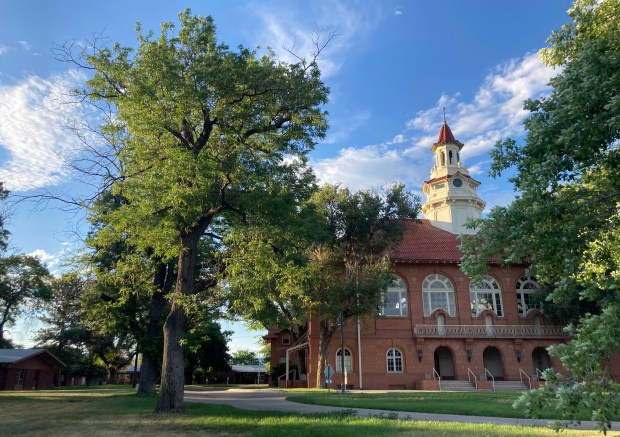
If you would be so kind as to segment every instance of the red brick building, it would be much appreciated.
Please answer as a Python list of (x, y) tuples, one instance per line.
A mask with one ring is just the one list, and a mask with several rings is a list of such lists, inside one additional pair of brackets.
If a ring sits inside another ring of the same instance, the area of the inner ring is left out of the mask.
[(67, 366), (53, 354), (43, 349), (0, 349), (0, 390), (19, 390), (52, 389), (60, 377), (60, 370)]
[[(386, 293), (381, 314), (362, 318), (359, 322), (350, 321), (345, 325), (344, 338), (346, 380), (347, 386), (366, 389), (403, 389), (448, 388), (452, 381), (464, 381), (466, 385), (489, 388), (498, 381), (523, 381), (526, 385), (536, 381), (542, 370), (550, 367), (559, 368), (561, 363), (550, 357), (546, 350), (549, 345), (568, 340), (562, 328), (550, 324), (532, 304), (531, 296), (539, 287), (535, 279), (525, 275), (525, 266), (502, 267), (492, 264), (490, 274), (479, 284), (474, 284), (458, 267), (461, 255), (457, 234), (474, 232), (463, 227), (468, 218), (480, 218), (485, 204), (478, 196), (476, 190), (479, 185), (461, 165), (460, 154), (463, 144), (456, 140), (444, 119), (438, 140), (430, 149), (436, 156), (430, 179), (424, 182), (423, 191), (427, 198), (422, 210), (427, 219), (409, 222), (402, 243), (394, 255), (395, 281)], [(293, 345), (290, 331), (271, 332), (265, 337), (272, 345), (272, 367), (286, 360), (286, 350), (290, 350), (289, 357), (294, 363), (297, 356), (292, 350), (305, 347), (307, 375), (302, 376), (310, 387), (315, 386), (319, 344), (318, 322), (310, 320), (307, 337)], [(341, 384), (340, 337), (337, 333), (332, 341), (328, 362), (336, 371), (332, 384)]]

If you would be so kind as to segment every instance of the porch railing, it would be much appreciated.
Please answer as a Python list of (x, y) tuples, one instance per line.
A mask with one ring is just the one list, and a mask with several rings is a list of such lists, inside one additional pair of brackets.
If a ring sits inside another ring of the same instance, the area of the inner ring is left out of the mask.
[(441, 390), (441, 377), (440, 375), (434, 367), (433, 370), (433, 378), (438, 381), (438, 388), (440, 392)]
[(475, 389), (478, 390), (478, 379), (474, 373), (469, 367), (468, 370), (468, 378), (471, 384), (473, 378)]
[(524, 377), (527, 379), (528, 383), (529, 390), (533, 389), (532, 388), (531, 381), (531, 377), (521, 368), (519, 368), (520, 378), (522, 383), (523, 382), (524, 384)]
[(440, 326), (436, 325), (419, 324), (415, 326), (413, 331), (415, 336), (420, 337), (483, 338), (538, 338), (542, 337), (547, 338), (569, 338), (569, 335), (559, 326), (514, 325), (493, 325), (490, 331), (486, 325), (444, 325)]

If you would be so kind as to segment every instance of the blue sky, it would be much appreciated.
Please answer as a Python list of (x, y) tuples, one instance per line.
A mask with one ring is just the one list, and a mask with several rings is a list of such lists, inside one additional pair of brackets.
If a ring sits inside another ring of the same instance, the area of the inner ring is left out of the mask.
[[(1, 0), (0, 5), (0, 179), (13, 194), (26, 195), (45, 190), (72, 192), (88, 190), (66, 163), (75, 155), (76, 140), (64, 126), (65, 119), (80, 116), (80, 106), (58, 104), (55, 97), (86, 79), (85, 74), (55, 60), (51, 52), (52, 43), (88, 39), (97, 34), (129, 46), (135, 46), (135, 24), (139, 20), (143, 28), (158, 31), (161, 21), (176, 21), (178, 13), (187, 6), (198, 15), (213, 15), (220, 40), (230, 46), (271, 47), (285, 62), (292, 59), (283, 47), (292, 47), (297, 54), (308, 55), (312, 50), (310, 37), (318, 31), (323, 37), (333, 31), (337, 34), (324, 51), (320, 63), (324, 78), (331, 90), (329, 110), (330, 131), (311, 155), (311, 163), (321, 181), (341, 184), (355, 189), (380, 187), (397, 180), (404, 182), (410, 190), (420, 193), (423, 180), (428, 178), (433, 160), (430, 147), (436, 141), (445, 107), (447, 120), (456, 138), (465, 144), (461, 157), (473, 177), (482, 182), (479, 193), (489, 207), (510, 203), (515, 194), (507, 183), (488, 179), (489, 151), (499, 137), (522, 137), (523, 100), (548, 93), (547, 82), (556, 73), (542, 65), (537, 54), (551, 32), (567, 22), (571, 2), (563, 0), (536, 0), (318, 1), (122, 1), (112, 0), (103, 2), (67, 1)], [(51, 205), (20, 204), (13, 210), (8, 224), (13, 250), (39, 255), (54, 271), (79, 245), (86, 227), (81, 215), (63, 212)], [(224, 325), (237, 331), (231, 347), (256, 348), (256, 334), (247, 332), (238, 325)], [(9, 336), (22, 342), (27, 341), (28, 322), (12, 329)]]

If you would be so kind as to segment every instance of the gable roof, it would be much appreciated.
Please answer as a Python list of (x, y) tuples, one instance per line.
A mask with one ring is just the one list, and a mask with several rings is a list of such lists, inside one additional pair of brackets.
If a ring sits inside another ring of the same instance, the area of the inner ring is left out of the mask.
[(391, 259), (396, 262), (417, 263), (459, 263), (463, 253), (458, 248), (460, 242), (456, 235), (432, 225), (428, 219), (412, 220), (406, 222), (406, 229), (400, 244), (394, 251)]
[(0, 349), (0, 364), (17, 364), (22, 361), (41, 355), (42, 358), (51, 365), (57, 367), (67, 367), (66, 364), (50, 352), (44, 349)]

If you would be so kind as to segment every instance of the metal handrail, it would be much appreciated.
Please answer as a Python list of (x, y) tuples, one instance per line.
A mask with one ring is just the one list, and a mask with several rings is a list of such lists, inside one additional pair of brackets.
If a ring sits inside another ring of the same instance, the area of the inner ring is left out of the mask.
[(438, 383), (439, 391), (443, 390), (441, 388), (441, 377), (440, 375), (434, 367), (433, 369), (433, 378), (437, 380), (438, 380)]
[(495, 381), (494, 377), (486, 367), (485, 370), (485, 376), (487, 375), (491, 377), (492, 383), (492, 390), (495, 391)]
[(478, 383), (477, 378), (473, 371), (469, 368), (468, 369), (468, 379), (471, 384), (471, 377), (473, 377), (474, 381), (474, 385), (476, 390), (478, 390)]
[(539, 381), (542, 381), (543, 373), (539, 368), (536, 368), (536, 374), (538, 378)]
[(284, 377), (291, 373), (293, 373), (293, 380), (295, 380), (297, 376), (297, 369), (291, 369), (290, 371), (286, 373), (281, 375), (277, 378), (278, 382)]
[(523, 382), (523, 376), (527, 377), (529, 388), (530, 391), (532, 389), (531, 380), (530, 376), (521, 368), (519, 368), (520, 376), (522, 384)]

